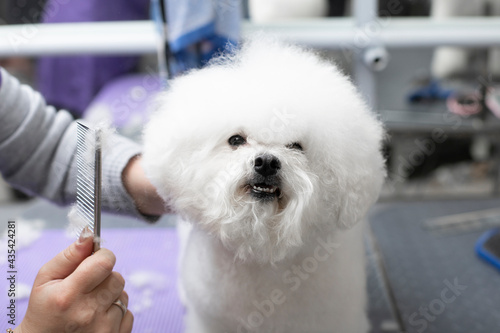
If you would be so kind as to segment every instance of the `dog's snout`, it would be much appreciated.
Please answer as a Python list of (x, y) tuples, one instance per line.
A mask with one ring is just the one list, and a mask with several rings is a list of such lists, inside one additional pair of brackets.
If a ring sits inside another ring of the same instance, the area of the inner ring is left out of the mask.
[(276, 175), (278, 171), (281, 167), (281, 164), (278, 158), (272, 155), (267, 154), (263, 155), (260, 155), (255, 158), (254, 165), (254, 170), (258, 173), (263, 176), (271, 176)]

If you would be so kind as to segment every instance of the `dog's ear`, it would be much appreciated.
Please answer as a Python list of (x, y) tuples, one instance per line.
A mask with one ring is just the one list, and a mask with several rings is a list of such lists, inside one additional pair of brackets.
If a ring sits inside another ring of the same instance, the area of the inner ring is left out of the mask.
[(357, 223), (364, 218), (368, 210), (377, 200), (385, 177), (385, 170), (382, 166), (379, 170), (369, 170), (369, 173), (365, 171), (363, 176), (352, 178), (340, 186), (345, 189), (339, 193), (343, 193), (339, 203), (337, 221), (338, 226), (344, 229), (348, 229), (352, 227)]

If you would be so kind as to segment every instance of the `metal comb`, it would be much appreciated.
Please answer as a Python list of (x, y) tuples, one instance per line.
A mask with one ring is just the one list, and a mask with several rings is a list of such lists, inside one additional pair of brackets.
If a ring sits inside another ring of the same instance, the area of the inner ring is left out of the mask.
[(101, 220), (101, 164), (102, 158), (101, 149), (102, 133), (100, 129), (93, 130), (79, 121), (77, 121), (77, 149), (76, 153), (77, 165), (77, 194), (76, 198), (77, 210), (79, 217), (84, 220), (94, 235), (94, 244), (93, 253), (100, 249)]

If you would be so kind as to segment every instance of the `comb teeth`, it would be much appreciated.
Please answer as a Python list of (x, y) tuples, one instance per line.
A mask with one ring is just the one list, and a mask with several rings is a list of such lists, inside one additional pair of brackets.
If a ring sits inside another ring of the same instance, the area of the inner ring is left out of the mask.
[(79, 216), (86, 224), (94, 234), (96, 242), (94, 245), (94, 252), (100, 247), (98, 242), (100, 235), (100, 199), (101, 177), (101, 144), (100, 146), (101, 136), (100, 131), (91, 129), (80, 122), (77, 122), (77, 149), (76, 153), (77, 171), (77, 194), (76, 198), (77, 210)]

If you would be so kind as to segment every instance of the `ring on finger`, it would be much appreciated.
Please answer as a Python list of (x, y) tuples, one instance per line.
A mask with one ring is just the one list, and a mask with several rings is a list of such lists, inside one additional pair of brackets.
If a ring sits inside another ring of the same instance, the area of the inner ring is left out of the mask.
[(123, 314), (124, 317), (127, 311), (127, 308), (125, 304), (119, 299), (116, 300), (116, 301), (111, 304), (114, 305), (118, 306), (121, 310)]

